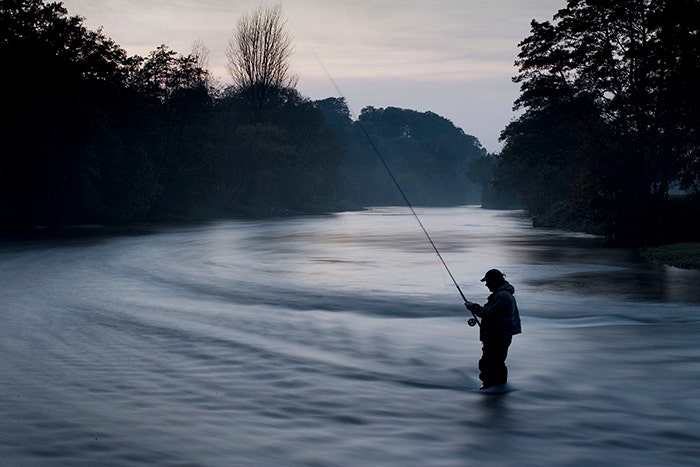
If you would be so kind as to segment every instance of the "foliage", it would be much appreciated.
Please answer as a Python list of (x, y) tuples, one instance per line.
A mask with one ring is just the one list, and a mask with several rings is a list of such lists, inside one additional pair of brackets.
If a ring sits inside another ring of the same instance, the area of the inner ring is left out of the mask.
[(507, 165), (503, 164), (500, 154), (486, 154), (470, 163), (468, 175), (470, 179), (481, 188), (481, 206), (486, 209), (522, 209), (522, 202), (513, 181), (517, 179), (517, 170), (511, 165)]
[(103, 108), (113, 103), (107, 98), (104, 106), (97, 105), (92, 98), (99, 93), (112, 93), (114, 84), (121, 82), (127, 74), (128, 63), (124, 52), (99, 32), (85, 30), (79, 17), (68, 17), (61, 4), (14, 0), (3, 2), (0, 12), (0, 56), (8, 68), (0, 80), (3, 91), (15, 97), (7, 100), (0, 114), (0, 137), (3, 147), (0, 163), (0, 194), (3, 224), (15, 226), (56, 222), (59, 218), (71, 222), (81, 222), (103, 210), (108, 200), (101, 188), (101, 168), (105, 159), (94, 150), (97, 140), (110, 139), (104, 130), (109, 120)]
[(650, 247), (642, 250), (642, 255), (649, 260), (658, 263), (688, 269), (700, 269), (700, 243), (675, 243), (656, 247)]
[(231, 125), (232, 133), (226, 134), (225, 130), (218, 132), (226, 138), (220, 142), (222, 150), (222, 169), (216, 195), (221, 201), (221, 208), (228, 213), (236, 214), (265, 213), (276, 207), (283, 207), (283, 212), (315, 211), (338, 205), (339, 165), (341, 151), (313, 102), (304, 98), (292, 89), (287, 89), (270, 102), (260, 118), (250, 119), (245, 109), (247, 105), (244, 98), (236, 94), (220, 102), (221, 112), (226, 118), (219, 120), (226, 126)]
[(202, 46), (194, 48), (199, 52), (184, 57), (162, 45), (145, 57), (130, 56), (100, 31), (86, 30), (80, 17), (70, 16), (60, 3), (47, 3), (37, 0), (10, 0), (0, 3), (0, 57), (8, 67), (0, 82), (4, 92), (20, 98), (8, 99), (0, 112), (0, 232), (23, 230), (39, 225), (108, 224), (148, 220), (169, 220), (236, 212), (280, 212), (286, 210), (323, 210), (330, 204), (337, 206), (336, 192), (339, 150), (314, 104), (291, 89), (280, 89), (268, 99), (267, 111), (252, 116), (241, 91), (235, 88), (220, 96), (210, 86)]
[[(271, 85), (261, 101), (251, 107), (251, 87), (242, 83), (223, 89), (213, 89), (206, 67), (207, 49), (201, 44), (195, 44), (191, 55), (182, 55), (162, 45), (144, 57), (130, 55), (101, 32), (85, 29), (82, 18), (69, 15), (60, 3), (45, 3), (39, 0), (4, 0), (0, 5), (0, 58), (7, 67), (0, 80), (2, 91), (19, 98), (7, 99), (0, 113), (0, 234), (37, 227), (85, 224), (116, 224), (239, 215), (276, 215), (300, 212), (324, 212), (363, 205), (401, 201), (362, 130), (366, 130), (385, 155), (415, 203), (465, 203), (479, 196), (467, 180), (468, 163), (485, 154), (478, 141), (436, 114), (394, 109), (366, 109), (355, 123), (343, 99), (313, 102), (297, 93), (285, 72), (264, 82)], [(255, 13), (272, 23), (259, 23), (277, 27), (283, 25), (278, 8)]]
[(360, 205), (403, 204), (403, 200), (380, 161), (379, 156), (384, 159), (413, 205), (450, 205), (474, 203), (480, 199), (477, 186), (468, 176), (470, 162), (487, 154), (477, 139), (465, 133), (448, 120), (431, 112), (420, 112), (390, 107), (385, 109), (369, 107), (363, 109), (357, 121), (353, 122), (345, 101), (341, 98), (330, 98), (316, 103), (322, 109), (327, 122), (346, 149), (342, 166), (345, 196), (353, 202)]
[(670, 235), (672, 230), (668, 216), (669, 191), (674, 185), (697, 190), (700, 140), (698, 134), (700, 63), (696, 60), (700, 50), (697, 18), (700, 8), (698, 0), (569, 0), (567, 6), (555, 15), (553, 23), (532, 21), (531, 35), (521, 42), (518, 61), (519, 75), (513, 80), (521, 85), (521, 94), (515, 105), (524, 112), (502, 132), (505, 145), (501, 155), (501, 164), (511, 167), (510, 175), (528, 210), (535, 216), (549, 216), (557, 210), (559, 217), (586, 226), (601, 226), (605, 232), (619, 236), (655, 238)]

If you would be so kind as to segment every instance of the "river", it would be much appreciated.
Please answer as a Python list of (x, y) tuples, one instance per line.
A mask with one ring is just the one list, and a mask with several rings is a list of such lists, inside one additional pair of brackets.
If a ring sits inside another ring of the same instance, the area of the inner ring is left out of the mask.
[(489, 293), (479, 280), (488, 268), (499, 267), (515, 287), (524, 331), (515, 338), (508, 361), (511, 382), (518, 390), (502, 396), (486, 396), (476, 391), (480, 345), (455, 286), (407, 208), (381, 208), (330, 215), (261, 220), (225, 220), (196, 225), (142, 229), (131, 234), (0, 242), (0, 464), (9, 466), (254, 465), (327, 466), (372, 465), (423, 466), (508, 465), (700, 465), (700, 273), (646, 263), (634, 250), (613, 247), (593, 236), (533, 228), (519, 211), (488, 211), (470, 206), (455, 208), (421, 208), (416, 210), (468, 299), (483, 303)]

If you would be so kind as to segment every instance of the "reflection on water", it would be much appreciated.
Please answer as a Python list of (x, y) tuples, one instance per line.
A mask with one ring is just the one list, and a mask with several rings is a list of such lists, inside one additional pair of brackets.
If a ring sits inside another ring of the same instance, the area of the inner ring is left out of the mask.
[[(634, 300), (651, 301), (677, 301), (693, 303), (700, 303), (700, 289), (697, 285), (698, 276), (695, 272), (649, 263), (640, 258), (638, 252), (634, 249), (617, 248), (606, 246), (607, 242), (600, 237), (576, 238), (558, 236), (547, 239), (529, 239), (511, 243), (511, 251), (515, 253), (521, 261), (531, 264), (541, 264), (562, 267), (562, 277), (550, 277), (530, 281), (531, 285), (584, 294), (608, 295), (615, 297), (622, 295)], [(576, 269), (566, 269), (570, 266), (576, 266)]]
[(489, 267), (502, 268), (516, 287), (525, 332), (516, 338), (508, 361), (515, 392), (502, 397), (484, 397), (475, 390), (480, 347), (457, 292), (411, 215), (405, 209), (388, 208), (330, 216), (250, 221), (233, 221), (158, 230), (143, 235), (34, 242), (5, 242), (0, 248), (0, 385), (0, 458), (5, 465), (456, 465), (690, 465), (700, 456), (699, 273), (647, 264), (632, 250), (611, 248), (601, 238), (531, 228), (521, 214), (468, 207), (417, 211), (469, 299), (483, 302), (488, 292), (478, 280)]

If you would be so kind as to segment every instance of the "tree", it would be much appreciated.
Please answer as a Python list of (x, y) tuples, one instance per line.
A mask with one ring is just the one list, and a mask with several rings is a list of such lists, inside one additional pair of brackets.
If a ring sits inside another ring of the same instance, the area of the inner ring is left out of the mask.
[[(521, 95), (514, 105), (525, 112), (504, 130), (502, 137), (506, 142), (502, 155), (503, 163), (522, 166), (521, 191), (530, 211), (547, 211), (565, 204), (569, 213), (598, 211), (597, 220), (640, 232), (654, 230), (660, 235), (667, 229), (666, 212), (669, 190), (676, 183), (685, 182), (689, 187), (694, 176), (691, 161), (698, 159), (699, 64), (696, 58), (700, 52), (697, 16), (700, 11), (699, 0), (569, 0), (567, 6), (554, 16), (554, 23), (532, 21), (531, 35), (521, 42), (517, 63), (520, 72), (513, 80), (521, 85)], [(534, 195), (546, 191), (548, 186), (560, 186), (547, 201)], [(548, 181), (538, 176), (548, 172)]]
[(215, 96), (206, 69), (208, 51), (202, 42), (195, 43), (191, 55), (183, 56), (162, 45), (145, 57), (131, 56), (100, 31), (87, 31), (80, 17), (70, 16), (60, 3), (37, 0), (1, 0), (0, 5), (0, 58), (8, 70), (0, 75), (0, 87), (13, 95), (0, 110), (0, 234), (43, 226), (79, 224), (117, 224), (136, 221), (170, 220), (206, 216), (328, 210), (338, 207), (340, 149), (325, 123), (320, 110), (291, 87), (278, 87), (267, 95), (265, 122), (256, 121), (241, 92)]
[(235, 33), (229, 42), (226, 52), (227, 60), (227, 69), (237, 90), (245, 95), (254, 110), (259, 113), (270, 99), (282, 89), (296, 87), (297, 77), (290, 71), (293, 40), (287, 29), (281, 4), (270, 7), (261, 6), (249, 14), (243, 15), (238, 21)]
[(367, 107), (362, 109), (357, 122), (352, 123), (347, 107), (343, 99), (331, 99), (317, 102), (324, 114), (326, 120), (345, 146), (342, 166), (346, 197), (358, 205), (404, 204), (404, 202), (377, 156), (376, 150), (381, 154), (411, 202), (417, 205), (454, 205), (472, 203), (478, 200), (477, 186), (467, 177), (470, 162), (487, 153), (478, 140), (455, 126), (451, 121), (431, 112), (421, 112), (392, 107), (382, 108)]
[(61, 3), (47, 3), (37, 0), (8, 0), (0, 3), (0, 58), (7, 68), (0, 78), (0, 88), (16, 97), (6, 101), (0, 113), (0, 205), (0, 230), (25, 229), (38, 225), (99, 222), (106, 203), (103, 193), (104, 180), (109, 176), (102, 171), (106, 145), (97, 142), (108, 140), (117, 153), (114, 135), (110, 127), (109, 107), (122, 100), (116, 97), (129, 66), (125, 51), (99, 31), (88, 31), (82, 24), (83, 18), (68, 15)]
[(130, 86), (147, 97), (156, 99), (162, 103), (166, 102), (179, 94), (195, 91), (206, 91), (208, 72), (199, 66), (200, 57), (193, 55), (183, 56), (172, 50), (168, 46), (163, 44), (149, 54), (147, 58), (135, 57), (129, 82)]

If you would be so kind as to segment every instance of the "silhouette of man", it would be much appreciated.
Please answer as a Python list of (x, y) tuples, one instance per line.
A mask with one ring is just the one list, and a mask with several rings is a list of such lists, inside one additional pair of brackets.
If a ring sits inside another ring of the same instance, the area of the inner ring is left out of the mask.
[(506, 281), (503, 273), (497, 269), (490, 269), (481, 280), (491, 292), (484, 306), (470, 302), (465, 303), (466, 307), (477, 316), (481, 318), (480, 333), (480, 339), (482, 343), (482, 356), (479, 362), (480, 373), (479, 377), (482, 382), (481, 390), (503, 385), (507, 382), (508, 371), (505, 362), (513, 335), (521, 333), (521, 324), (518, 307), (514, 295), (514, 287)]

